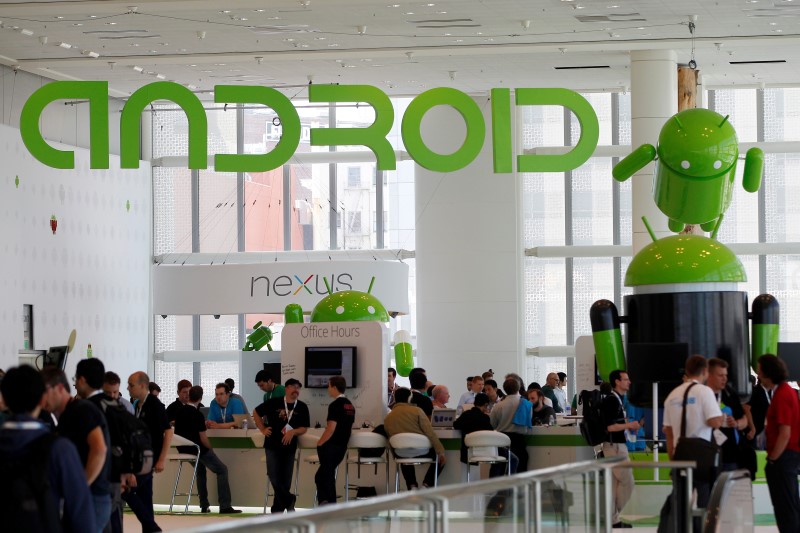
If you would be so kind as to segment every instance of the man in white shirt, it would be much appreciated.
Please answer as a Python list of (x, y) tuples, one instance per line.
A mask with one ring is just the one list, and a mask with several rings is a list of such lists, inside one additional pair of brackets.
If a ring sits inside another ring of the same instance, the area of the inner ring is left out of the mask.
[(462, 394), (458, 402), (457, 409), (457, 415), (461, 414), (467, 404), (469, 404), (469, 408), (471, 408), (476, 394), (481, 393), (483, 389), (484, 383), (482, 376), (474, 376), (471, 383), (471, 390)]
[[(704, 357), (697, 354), (687, 359), (685, 366), (685, 372), (688, 379), (669, 394), (664, 404), (664, 413), (663, 430), (666, 436), (667, 452), (671, 460), (682, 433), (682, 414), (684, 397), (687, 388), (691, 386), (686, 403), (686, 426), (685, 437), (690, 438), (701, 438), (712, 442), (714, 429), (721, 427), (724, 418), (713, 390), (704, 384), (708, 377), (708, 360)], [(697, 508), (703, 508), (707, 505), (710, 494), (710, 482), (700, 482), (694, 477), (694, 486), (697, 492)], [(662, 509), (659, 530), (667, 525), (671, 504), (671, 495)], [(680, 476), (673, 489), (684, 491), (683, 483), (684, 477)], [(682, 516), (681, 512), (675, 512), (674, 517)], [(678, 475), (673, 471), (673, 476)]]

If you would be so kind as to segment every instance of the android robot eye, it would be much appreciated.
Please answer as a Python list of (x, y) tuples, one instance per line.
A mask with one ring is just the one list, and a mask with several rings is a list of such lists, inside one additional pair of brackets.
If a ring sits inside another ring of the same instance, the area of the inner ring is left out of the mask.
[(714, 169), (720, 169), (722, 165), (722, 163), (720, 160), (716, 160), (713, 165)]
[(681, 167), (684, 169), (689, 169), (691, 165), (690, 165), (689, 161), (685, 160), (684, 159), (681, 163)]

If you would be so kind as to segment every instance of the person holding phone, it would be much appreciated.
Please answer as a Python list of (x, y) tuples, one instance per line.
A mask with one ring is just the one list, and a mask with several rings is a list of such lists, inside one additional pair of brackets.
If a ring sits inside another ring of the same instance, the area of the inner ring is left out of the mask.
[[(628, 421), (623, 399), (630, 387), (631, 381), (627, 372), (623, 370), (615, 370), (610, 373), (609, 380), (612, 390), (611, 394), (605, 397), (602, 404), (603, 419), (607, 425), (608, 438), (602, 445), (603, 457), (622, 456), (624, 460), (628, 460), (628, 449), (626, 443), (626, 431), (637, 432), (642, 424), (637, 421)], [(632, 469), (613, 468), (613, 490), (614, 500), (612, 522), (612, 528), (632, 528), (630, 524), (621, 521), (620, 513), (629, 500), (633, 492), (634, 482)]]

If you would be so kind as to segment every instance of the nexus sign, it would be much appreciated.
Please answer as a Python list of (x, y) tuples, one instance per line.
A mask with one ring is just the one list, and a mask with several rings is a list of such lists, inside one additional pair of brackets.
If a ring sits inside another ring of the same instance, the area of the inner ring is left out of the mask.
[[(405, 148), (416, 163), (430, 171), (451, 172), (464, 168), (474, 160), (484, 146), (487, 128), (482, 111), (470, 96), (454, 88), (434, 88), (415, 97), (402, 116), (401, 133)], [(20, 114), (20, 129), (23, 142), (34, 157), (47, 166), (63, 169), (74, 169), (74, 152), (52, 148), (43, 138), (39, 126), (40, 115), (48, 104), (58, 100), (89, 100), (90, 167), (94, 169), (109, 169), (108, 83), (103, 81), (58, 81), (43, 86), (29, 97)], [(394, 123), (394, 111), (389, 96), (376, 87), (364, 85), (309, 85), (309, 101), (315, 103), (366, 103), (374, 109), (375, 121), (365, 128), (311, 128), (310, 141), (311, 146), (363, 146), (375, 153), (378, 170), (394, 170), (396, 166), (395, 152), (387, 137)], [(188, 88), (174, 82), (156, 82), (141, 87), (130, 96), (123, 109), (120, 121), (120, 168), (138, 168), (140, 153), (140, 115), (153, 101), (166, 100), (177, 104), (187, 116), (189, 125), (188, 150), (188, 168), (205, 169), (208, 164), (207, 141), (207, 118), (202, 103)], [(262, 104), (276, 112), (282, 124), (282, 138), (271, 151), (263, 154), (214, 154), (214, 168), (220, 172), (262, 172), (278, 168), (290, 160), (300, 143), (301, 123), (297, 110), (288, 98), (278, 91), (269, 87), (217, 85), (214, 89), (215, 103)], [(571, 110), (581, 125), (581, 139), (569, 153), (557, 155), (516, 154), (516, 170), (520, 172), (562, 172), (577, 168), (589, 158), (597, 146), (599, 131), (597, 116), (588, 101), (576, 92), (561, 88), (516, 88), (514, 92), (514, 106), (562, 106)], [(450, 106), (460, 114), (467, 127), (463, 145), (451, 154), (440, 154), (427, 147), (421, 136), (421, 124), (426, 112), (437, 106)], [(511, 115), (513, 107), (510, 89), (501, 88), (491, 90), (491, 132), (495, 173), (511, 173), (514, 169)]]

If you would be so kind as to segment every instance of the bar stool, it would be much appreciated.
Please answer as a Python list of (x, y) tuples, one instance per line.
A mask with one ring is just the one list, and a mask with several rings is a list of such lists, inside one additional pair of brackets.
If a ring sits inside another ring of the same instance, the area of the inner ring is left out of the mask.
[(418, 456), (428, 452), (432, 447), (431, 443), (427, 436), (415, 433), (399, 433), (389, 438), (389, 442), (395, 459), (396, 470), (395, 475), (395, 492), (399, 493), (399, 474), (401, 465), (409, 465), (414, 466), (435, 463), (435, 471), (434, 486), (438, 486), (438, 454), (434, 459)]
[[(345, 461), (345, 501), (349, 501), (349, 492), (350, 488), (349, 479), (349, 467), (352, 463), (358, 465), (359, 477), (361, 465), (374, 465), (376, 475), (378, 464), (385, 464), (386, 472), (386, 493), (389, 494), (389, 459), (387, 451), (387, 441), (385, 437), (379, 434), (365, 431), (354, 431), (351, 435), (348, 445), (348, 454)], [(368, 456), (363, 454), (366, 449), (380, 451), (380, 456)], [(354, 449), (355, 453), (351, 453)]]
[[(199, 493), (192, 493), (196, 478), (200, 455), (200, 446), (197, 444), (179, 435), (173, 434), (170, 444), (170, 448), (183, 447), (192, 447), (196, 449), (196, 453), (168, 453), (167, 460), (171, 462), (176, 461), (178, 464), (178, 469), (172, 495), (169, 511), (172, 512), (175, 498), (177, 496), (187, 496), (184, 513), (188, 513), (188, 507), (192, 496), (199, 496)], [(184, 463), (190, 464), (193, 468), (193, 473), (189, 489), (187, 493), (179, 493), (177, 492), (182, 470)]]
[[(507, 435), (496, 431), (483, 430), (470, 433), (466, 435), (464, 441), (467, 448), (467, 482), (470, 482), (470, 466), (474, 464), (479, 465), (483, 463), (491, 464), (502, 463), (507, 463), (507, 472), (510, 476), (511, 460), (510, 439)], [(499, 448), (508, 446), (508, 456), (506, 457), (499, 455)]]
[[(299, 494), (298, 489), (300, 465), (303, 450), (312, 450), (316, 453), (317, 444), (321, 436), (311, 435), (306, 433), (298, 436), (298, 443), (297, 454), (295, 460), (295, 486), (294, 491), (297, 496)], [(319, 456), (315, 453), (304, 458), (302, 462), (311, 465), (319, 465)], [(316, 484), (315, 486), (313, 505), (315, 508), (317, 505), (317, 495)], [(338, 468), (336, 473), (334, 478), (338, 478)]]

